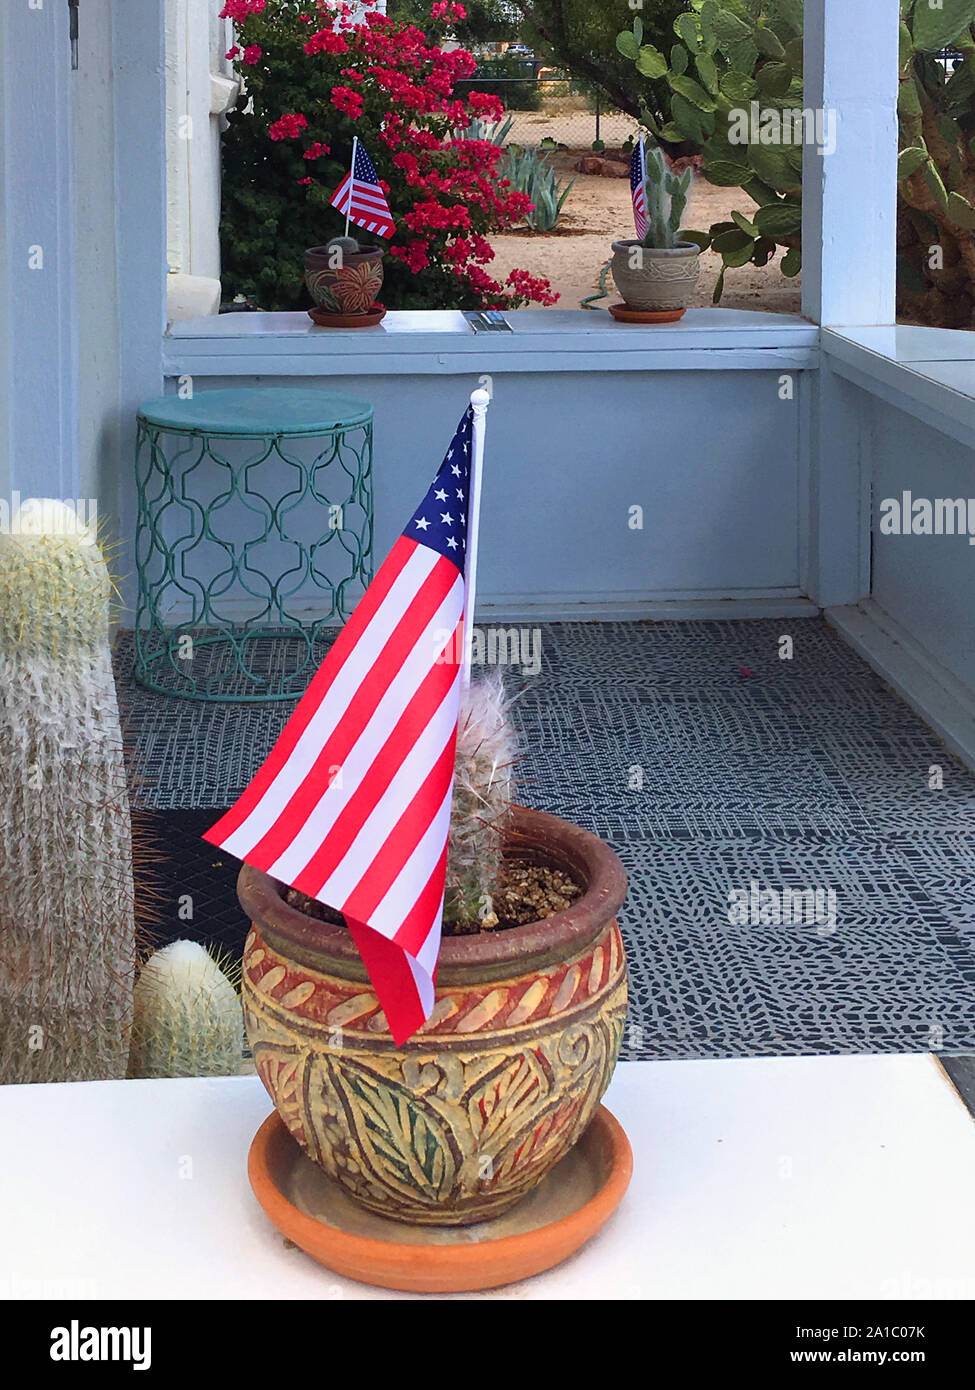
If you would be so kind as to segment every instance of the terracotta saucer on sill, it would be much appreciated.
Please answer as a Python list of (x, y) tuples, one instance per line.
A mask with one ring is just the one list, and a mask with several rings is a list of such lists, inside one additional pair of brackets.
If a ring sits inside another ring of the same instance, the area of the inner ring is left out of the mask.
[(484, 1290), (524, 1279), (560, 1264), (600, 1230), (618, 1207), (632, 1175), (632, 1151), (623, 1129), (606, 1108), (601, 1106), (585, 1134), (536, 1189), (505, 1213), (491, 1221), (464, 1227), (410, 1225), (382, 1218), (363, 1209), (304, 1154), (275, 1111), (263, 1123), (251, 1145), (247, 1167), (251, 1185), (266, 1214), (285, 1237), (332, 1271), (368, 1284), (399, 1291), (440, 1293)]
[(386, 307), (377, 304), (367, 313), (343, 315), (313, 307), (307, 311), (310, 317), (316, 325), (337, 328), (363, 328), (377, 325), (384, 317), (386, 313)]
[(675, 322), (681, 319), (686, 313), (686, 308), (658, 311), (644, 311), (629, 309), (623, 302), (609, 306), (609, 311), (614, 318), (620, 321), (630, 323), (647, 323), (654, 324)]

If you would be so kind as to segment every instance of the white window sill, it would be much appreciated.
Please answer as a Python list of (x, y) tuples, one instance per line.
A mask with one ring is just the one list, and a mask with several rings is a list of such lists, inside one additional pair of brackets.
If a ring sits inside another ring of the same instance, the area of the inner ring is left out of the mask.
[(669, 325), (629, 325), (616, 322), (605, 310), (520, 310), (507, 314), (512, 333), (475, 333), (459, 311), (390, 311), (380, 325), (367, 329), (338, 330), (316, 326), (305, 313), (244, 313), (181, 321), (172, 325), (163, 345), (166, 374), (331, 375), (491, 371), (584, 371), (719, 369), (813, 370), (818, 364), (819, 327), (799, 317), (748, 311), (708, 308), (689, 310), (683, 320)]
[(824, 329), (821, 338), (822, 349), (837, 374), (893, 405), (967, 443), (975, 442), (975, 331), (897, 325)]

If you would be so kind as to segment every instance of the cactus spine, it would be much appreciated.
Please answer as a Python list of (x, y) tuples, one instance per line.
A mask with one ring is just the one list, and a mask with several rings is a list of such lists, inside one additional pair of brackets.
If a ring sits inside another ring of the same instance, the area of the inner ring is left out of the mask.
[(672, 249), (677, 243), (680, 226), (687, 203), (693, 171), (689, 167), (681, 174), (674, 173), (667, 165), (661, 149), (655, 145), (647, 151), (646, 168), (646, 192), (648, 227), (642, 244), (647, 248)]
[(503, 836), (510, 807), (515, 746), (502, 679), (498, 671), (470, 685), (462, 699), (458, 723), (453, 797), (449, 837), (444, 922), (460, 927), (489, 928), (498, 924), (491, 897), (500, 867)]
[(61, 1081), (124, 1077), (128, 1052), (136, 946), (131, 826), (120, 724), (109, 646), (109, 602), (113, 587), (96, 537), (80, 523), (71, 508), (56, 502), (26, 501), (0, 542), (0, 811), (0, 1074), (2, 1082)]
[(142, 967), (135, 989), (135, 1003), (129, 1071), (131, 1077), (183, 1077), (227, 1075), (240, 1073), (243, 1048), (243, 1018), (235, 983), (202, 945), (186, 940), (177, 940), (152, 955)]

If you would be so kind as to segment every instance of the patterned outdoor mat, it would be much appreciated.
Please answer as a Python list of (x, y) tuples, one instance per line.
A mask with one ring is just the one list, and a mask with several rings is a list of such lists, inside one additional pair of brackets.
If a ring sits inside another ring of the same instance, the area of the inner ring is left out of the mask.
[[(637, 1058), (891, 1051), (969, 1051), (975, 1049), (975, 779), (823, 621), (811, 620), (541, 625), (541, 673), (507, 668), (522, 740), (521, 800), (587, 826), (614, 844), (631, 877), (622, 919), (630, 960), (632, 1005), (624, 1055)], [(245, 928), (232, 892), (238, 866), (198, 837), (235, 798), (268, 752), (292, 705), (201, 705), (151, 694), (131, 683), (131, 642), (119, 646), (120, 693), (127, 712), (135, 778), (168, 857), (160, 863), (166, 935), (214, 939), (238, 951)], [(187, 893), (194, 903), (191, 922), (175, 915)], [(782, 636), (794, 639), (794, 659), (779, 659)], [(530, 669), (535, 647), (526, 639), (521, 650)]]

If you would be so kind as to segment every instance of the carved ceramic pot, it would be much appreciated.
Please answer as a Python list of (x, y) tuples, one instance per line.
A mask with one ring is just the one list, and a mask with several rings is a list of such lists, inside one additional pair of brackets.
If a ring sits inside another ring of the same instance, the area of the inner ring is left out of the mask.
[(317, 307), (327, 312), (345, 316), (368, 313), (374, 305), (383, 284), (383, 248), (362, 246), (358, 252), (343, 252), (340, 264), (336, 265), (334, 248), (321, 246), (305, 250), (305, 283)]
[(700, 262), (700, 247), (692, 243), (679, 243), (673, 248), (646, 248), (637, 239), (613, 242), (612, 274), (623, 301), (630, 310), (660, 312), (686, 308), (694, 294), (698, 283)]
[(596, 836), (547, 814), (517, 809), (507, 849), (519, 859), (545, 862), (571, 871), (586, 891), (571, 908), (539, 922), (492, 934), (443, 939), (432, 1018), (402, 1048), (396, 1048), (349, 931), (313, 920), (284, 902), (282, 885), (247, 865), (238, 879), (238, 898), (253, 923), (243, 959), (243, 1003), (247, 1031), (259, 1075), (293, 1137), (321, 1167), (366, 1209), (411, 1224), (465, 1225), (495, 1217), (534, 1188), (579, 1139), (594, 1116), (618, 1058), (627, 1002), (626, 962), (615, 915), (626, 893), (626, 875), (615, 853)]

